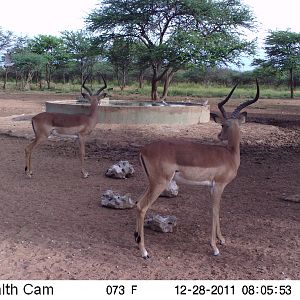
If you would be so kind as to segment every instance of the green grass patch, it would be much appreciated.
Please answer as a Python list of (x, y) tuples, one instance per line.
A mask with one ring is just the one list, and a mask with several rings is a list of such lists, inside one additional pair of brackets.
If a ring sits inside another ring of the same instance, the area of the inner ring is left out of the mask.
[[(179, 97), (186, 97), (209, 98), (218, 98), (223, 97), (231, 91), (232, 87), (227, 86), (213, 85), (201, 85), (193, 83), (177, 83), (170, 86), (168, 96)], [(276, 88), (260, 85), (260, 98), (271, 99), (277, 98), (284, 99), (290, 99), (290, 92), (288, 88), (282, 87)], [(150, 96), (151, 92), (151, 85), (146, 85), (140, 90), (137, 85), (130, 85), (125, 88), (122, 92), (118, 87), (114, 88), (114, 93), (126, 95), (134, 94), (137, 95)], [(244, 98), (253, 97), (256, 92), (256, 85), (249, 86), (238, 86), (233, 94), (232, 98)], [(295, 98), (300, 98), (300, 91), (295, 93)], [(162, 87), (157, 88), (160, 94), (162, 91)]]
[[(170, 86), (168, 96), (175, 97), (180, 97), (213, 98), (222, 98), (228, 94), (232, 87), (230, 86), (195, 84), (197, 83), (172, 83)], [(51, 90), (44, 86), (41, 90), (39, 84), (31, 84), (31, 89), (24, 92), (30, 92), (34, 91), (39, 92), (45, 92), (61, 94), (76, 93), (80, 93), (81, 85), (69, 83), (64, 84), (60, 83), (51, 83)], [(151, 91), (151, 84), (144, 84), (143, 88), (139, 88), (137, 83), (126, 86), (124, 90), (121, 90), (119, 86), (117, 86), (116, 82), (108, 82), (108, 87), (114, 89), (109, 94), (126, 95), (139, 95), (147, 97), (150, 99)], [(260, 98), (265, 99), (290, 99), (290, 91), (288, 87), (273, 87), (260, 85)], [(256, 92), (256, 85), (254, 84), (250, 86), (238, 86), (233, 95), (232, 98), (246, 98), (253, 97)], [(19, 89), (14, 82), (8, 82), (6, 86), (6, 91), (16, 92), (21, 90)], [(300, 99), (300, 91), (295, 91), (295, 99)], [(92, 87), (95, 91), (98, 87), (98, 83), (94, 83)], [(158, 90), (161, 95), (163, 89), (161, 85)]]

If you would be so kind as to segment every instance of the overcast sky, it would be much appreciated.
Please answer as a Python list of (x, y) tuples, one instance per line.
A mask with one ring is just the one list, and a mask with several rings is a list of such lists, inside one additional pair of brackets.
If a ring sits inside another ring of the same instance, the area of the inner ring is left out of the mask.
[[(0, 0), (0, 27), (5, 30), (11, 30), (17, 35), (27, 35), (31, 37), (41, 34), (59, 35), (63, 30), (78, 30), (84, 27), (84, 19), (96, 6), (101, 1), (97, 0), (52, 0), (48, 1), (36, 0)], [(290, 29), (294, 32), (300, 32), (300, 0), (242, 0), (245, 4), (249, 5), (257, 19), (259, 26), (259, 32), (251, 34), (251, 38), (258, 37), (259, 45), (263, 45), (263, 40), (269, 30), (283, 30)]]
[(96, 6), (99, 0), (51, 0), (47, 1), (39, 0), (0, 0), (0, 27), (5, 30), (9, 30), (13, 32), (17, 35), (28, 35), (30, 38), (40, 34), (51, 35), (58, 35), (65, 30), (78, 30), (84, 28), (84, 19)]
[(298, 0), (247, 0), (243, 0), (252, 10), (257, 19), (259, 26), (258, 28), (259, 32), (254, 34), (261, 39), (265, 37), (269, 30), (285, 30), (290, 29), (294, 32), (300, 32), (300, 20), (299, 15), (300, 1)]
[[(22, 34), (32, 36), (40, 34), (50, 34), (57, 35), (64, 30), (74, 30), (81, 29), (84, 25), (84, 19), (93, 8), (95, 8), (99, 0), (83, 0), (79, 1), (73, 0), (52, 0), (48, 1), (36, 0), (0, 0), (0, 28), (13, 31), (16, 34)], [(284, 29), (291, 28), (291, 31), (300, 32), (300, 0), (243, 0), (243, 2), (249, 5), (261, 24), (260, 28), (260, 32), (264, 34), (271, 29)]]

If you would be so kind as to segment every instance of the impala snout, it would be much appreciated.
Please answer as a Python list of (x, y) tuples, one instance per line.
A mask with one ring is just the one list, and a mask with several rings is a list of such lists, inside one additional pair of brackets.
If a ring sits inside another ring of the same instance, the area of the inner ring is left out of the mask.
[(222, 124), (222, 128), (221, 132), (218, 135), (218, 139), (221, 141), (226, 141), (228, 140), (228, 136), (227, 132), (229, 127), (226, 123), (224, 124)]

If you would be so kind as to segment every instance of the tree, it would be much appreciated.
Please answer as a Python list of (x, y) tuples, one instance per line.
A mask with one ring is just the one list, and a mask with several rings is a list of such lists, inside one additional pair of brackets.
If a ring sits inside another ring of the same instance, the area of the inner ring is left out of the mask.
[(290, 88), (291, 98), (294, 98), (294, 71), (300, 67), (300, 33), (295, 33), (288, 30), (286, 31), (270, 31), (268, 35), (265, 40), (265, 45), (264, 49), (266, 53), (267, 59), (254, 60), (254, 65), (258, 65), (264, 68), (272, 68), (279, 71), (284, 72), (289, 71), (289, 82)]
[(63, 55), (64, 49), (62, 39), (51, 35), (40, 35), (35, 38), (29, 42), (29, 47), (31, 52), (38, 54), (43, 55), (47, 61), (45, 68), (45, 75), (48, 88), (49, 90), (51, 87), (51, 76), (53, 69), (57, 66), (60, 59)]
[(41, 54), (34, 53), (29, 51), (28, 49), (23, 49), (25, 50), (12, 54), (12, 59), (15, 64), (16, 72), (20, 73), (22, 83), (22, 87), (21, 88), (26, 90), (30, 88), (30, 84), (32, 80), (34, 73), (40, 71), (44, 68), (47, 63), (47, 59)]
[(6, 49), (6, 48), (10, 46), (13, 41), (14, 37), (11, 31), (4, 31), (0, 26), (0, 51), (2, 51)]
[[(11, 59), (10, 58), (8, 51), (7, 53), (7, 50), (11, 44), (14, 38), (13, 34), (9, 31), (4, 31), (0, 26), (0, 60), (1, 58), (0, 64), (0, 68), (2, 64), (5, 70), (4, 78), (3, 89), (7, 88), (6, 87), (7, 78), (9, 67), (9, 66), (7, 63), (7, 61)], [(1, 52), (5, 50), (6, 50), (6, 54), (2, 56), (1, 54)]]
[(12, 32), (8, 31), (5, 32), (0, 30), (0, 54), (2, 49), (4, 55), (0, 56), (1, 60), (0, 63), (3, 67), (5, 71), (4, 76), (3, 88), (5, 91), (9, 71), (13, 70), (14, 62), (12, 61), (11, 54), (16, 52), (23, 48), (27, 46), (28, 41), (27, 37), (19, 36), (15, 36)]
[(133, 65), (134, 45), (130, 40), (122, 39), (124, 38), (118, 38), (120, 39), (115, 39), (112, 44), (108, 51), (108, 58), (111, 64), (114, 66), (115, 72), (117, 76), (118, 83), (122, 90), (125, 88), (126, 84), (126, 79), (128, 71), (130, 66)]
[(248, 7), (242, 4), (241, 0), (120, 0), (103, 0), (101, 6), (90, 13), (86, 20), (89, 30), (99, 33), (101, 41), (109, 41), (121, 37), (140, 41), (143, 45), (143, 58), (148, 60), (152, 70), (152, 85), (151, 98), (155, 100), (159, 99), (158, 90), (158, 82), (164, 80), (164, 91), (161, 99), (166, 97), (169, 84), (174, 74), (180, 69), (184, 68), (190, 63), (205, 65), (215, 65), (225, 63), (239, 63), (238, 57), (241, 52), (252, 53), (254, 43), (242, 39), (241, 29), (254, 29), (254, 18)]
[(151, 67), (149, 59), (147, 52), (145, 54), (145, 47), (143, 43), (139, 41), (139, 42), (134, 43), (134, 68), (138, 70), (138, 74), (139, 88), (143, 88), (144, 76), (145, 75), (147, 68), (148, 70), (150, 66)]
[(66, 49), (70, 56), (70, 59), (72, 59), (79, 63), (79, 67), (81, 80), (82, 85), (84, 78), (84, 73), (87, 72), (88, 67), (93, 64), (93, 60), (97, 54), (95, 46), (92, 38), (89, 33), (83, 30), (77, 31), (66, 31), (62, 32), (62, 38), (65, 45)]

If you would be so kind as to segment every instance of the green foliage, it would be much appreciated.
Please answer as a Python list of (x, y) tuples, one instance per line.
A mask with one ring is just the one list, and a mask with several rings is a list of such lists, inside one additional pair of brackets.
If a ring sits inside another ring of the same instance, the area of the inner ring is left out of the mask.
[[(94, 82), (101, 79), (98, 73), (103, 73), (111, 83), (120, 77), (123, 82), (115, 85), (124, 87), (125, 92), (155, 96), (152, 88), (157, 88), (158, 94), (163, 94), (168, 79), (173, 79), (175, 84), (169, 88), (170, 95), (189, 97), (213, 96), (218, 97), (226, 94), (225, 89), (238, 82), (245, 86), (252, 85), (257, 76), (262, 87), (262, 97), (286, 97), (288, 93), (282, 86), (300, 86), (300, 34), (288, 31), (271, 31), (265, 41), (266, 59), (255, 61), (257, 67), (254, 71), (240, 72), (224, 68), (228, 64), (240, 64), (241, 53), (252, 54), (256, 43), (245, 40), (246, 32), (255, 28), (255, 21), (252, 13), (242, 0), (117, 0), (104, 0), (96, 9), (92, 11), (86, 20), (89, 30), (63, 31), (59, 37), (40, 35), (32, 39), (14, 36), (11, 32), (0, 29), (0, 51), (11, 53), (15, 66), (0, 71), (0, 77), (5, 82), (14, 78), (37, 83), (33, 88), (44, 88), (44, 79), (54, 82), (50, 88), (60, 92), (78, 90), (84, 74), (94, 74)], [(138, 77), (141, 85), (133, 84)], [(241, 87), (236, 93), (243, 92)], [(295, 92), (297, 98), (299, 93)]]
[(14, 37), (11, 31), (4, 31), (0, 26), (0, 51), (3, 50), (9, 46), (10, 46), (13, 41)]
[(27, 51), (26, 52), (22, 52), (13, 54), (12, 58), (15, 64), (16, 68), (17, 71), (23, 73), (41, 71), (44, 66), (46, 65), (47, 61), (45, 57), (43, 55)]
[[(107, 54), (109, 62), (114, 66), (115, 71), (120, 86), (125, 87), (126, 83), (126, 76), (131, 65), (132, 66), (133, 65), (134, 57), (134, 43), (127, 39), (127, 40), (123, 38), (119, 38), (114, 40), (111, 46), (108, 50)], [(119, 78), (121, 77), (122, 79)]]
[(39, 35), (33, 39), (29, 41), (28, 46), (31, 51), (38, 54), (44, 54), (50, 61), (54, 55), (59, 51), (59, 48), (62, 48), (62, 39), (59, 38), (54, 36), (48, 35)]
[(145, 46), (145, 51), (148, 51), (148, 58), (151, 63), (163, 63), (168, 66), (170, 65), (179, 67), (189, 62), (201, 64), (210, 63), (225, 62), (229, 60), (236, 61), (237, 53), (253, 51), (253, 44), (241, 39), (240, 28), (253, 29), (254, 19), (249, 9), (238, 0), (227, 1), (187, 0), (182, 1), (176, 0), (171, 1), (161, 0), (157, 1), (135, 0), (120, 1), (106, 0), (100, 8), (93, 11), (87, 19), (89, 29), (99, 33), (104, 40), (111, 40), (121, 36), (140, 40)]
[(44, 55), (31, 52), (27, 49), (28, 50), (12, 54), (12, 60), (14, 61), (15, 65), (15, 69), (16, 71), (19, 75), (21, 79), (22, 89), (28, 89), (32, 88), (30, 86), (34, 73), (40, 72), (45, 66), (47, 64), (47, 60)]
[(69, 54), (70, 60), (76, 61), (76, 66), (79, 70), (80, 74), (81, 82), (83, 82), (84, 73), (91, 74), (93, 67), (97, 61), (97, 57), (101, 55), (101, 49), (95, 45), (93, 37), (87, 31), (83, 30), (77, 31), (66, 31), (62, 32), (62, 39), (66, 48), (66, 52)]
[(296, 33), (288, 31), (271, 31), (265, 40), (265, 50), (267, 58), (254, 61), (254, 65), (257, 65), (269, 72), (274, 70), (276, 74), (278, 69), (281, 73), (282, 72), (288, 71), (290, 76), (290, 81), (289, 81), (291, 97), (292, 99), (294, 96), (294, 74), (295, 70), (300, 69), (300, 33)]
[(51, 77), (53, 72), (55, 68), (59, 67), (64, 61), (67, 57), (67, 55), (63, 43), (62, 39), (54, 36), (48, 35), (40, 35), (29, 41), (28, 46), (29, 51), (44, 56), (44, 58), (47, 62), (45, 65), (45, 77), (48, 85), (48, 89), (50, 89)]
[(89, 33), (84, 30), (80, 30), (76, 31), (66, 31), (62, 32), (62, 39), (67, 51), (71, 56), (73, 58), (77, 60), (81, 60), (85, 59), (90, 56), (94, 56), (98, 54), (96, 48), (94, 47), (93, 40)]
[(265, 43), (265, 49), (268, 61), (272, 67), (277, 68), (283, 70), (288, 70), (291, 68), (296, 68), (300, 67), (300, 33), (296, 33), (288, 31), (271, 31), (266, 38)]
[[(197, 98), (203, 99), (204, 98), (222, 98), (228, 94), (234, 83), (229, 85), (223, 85), (217, 84), (212, 82), (209, 84), (186, 82), (182, 82), (171, 85), (169, 93), (169, 96), (178, 97), (178, 100), (191, 100)], [(266, 85), (260, 84), (261, 95), (260, 96), (261, 99), (266, 99), (270, 98), (277, 99), (283, 99), (289, 97), (289, 91), (282, 86), (277, 87), (277, 88)], [(135, 84), (127, 86), (125, 90), (121, 91), (114, 87), (114, 93), (122, 95), (135, 95), (148, 96), (151, 90), (151, 86), (147, 84), (141, 89)], [(252, 79), (252, 84), (244, 85), (239, 85), (235, 92), (232, 96), (232, 99), (240, 99), (251, 98), (255, 92), (255, 85)], [(162, 87), (159, 87), (159, 90), (162, 91)], [(300, 97), (300, 93), (296, 95)]]
[(207, 0), (125, 0), (121, 1), (111, 0), (104, 0), (101, 5), (90, 14), (87, 19), (88, 29), (97, 33), (102, 37), (98, 40), (103, 42), (121, 38), (129, 38), (138, 41), (144, 45), (144, 52), (140, 60), (147, 59), (153, 71), (152, 80), (152, 99), (156, 99), (157, 81), (165, 79), (165, 89), (175, 72), (186, 67), (189, 63), (201, 65), (214, 65), (228, 63), (239, 63), (238, 56), (242, 52), (253, 53), (254, 42), (248, 42), (242, 38), (241, 29), (254, 29), (254, 18), (250, 10), (239, 0), (221, 0), (217, 1)]
[(64, 46), (63, 41), (62, 39), (54, 36), (48, 35), (40, 35), (29, 41), (28, 46), (28, 47), (31, 52), (39, 54), (44, 56), (47, 61), (49, 66), (53, 68), (56, 67), (60, 66), (61, 63), (67, 59), (68, 59), (68, 55)]

